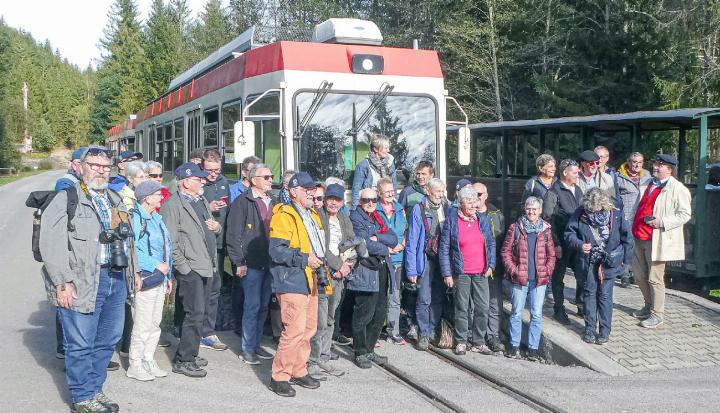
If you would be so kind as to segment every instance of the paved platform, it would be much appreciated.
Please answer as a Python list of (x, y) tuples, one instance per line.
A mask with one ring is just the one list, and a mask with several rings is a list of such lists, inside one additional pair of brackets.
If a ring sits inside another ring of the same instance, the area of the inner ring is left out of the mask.
[[(576, 315), (576, 307), (566, 299), (575, 297), (575, 278), (569, 273), (566, 277), (565, 306), (572, 322), (569, 327), (554, 321), (552, 306), (547, 303), (544, 308), (542, 347), (551, 361), (566, 365), (573, 364), (582, 365), (602, 373), (614, 376), (628, 375), (640, 372), (720, 365), (720, 304), (687, 293), (667, 289), (665, 323), (656, 329), (646, 329), (640, 326), (639, 321), (630, 315), (633, 311), (643, 306), (643, 300), (639, 288), (633, 285), (628, 288), (615, 287), (612, 330), (609, 343), (603, 346), (585, 343), (580, 339), (584, 329), (584, 320)], [(509, 313), (510, 305), (506, 302), (505, 309)], [(526, 311), (525, 320), (530, 319)]]

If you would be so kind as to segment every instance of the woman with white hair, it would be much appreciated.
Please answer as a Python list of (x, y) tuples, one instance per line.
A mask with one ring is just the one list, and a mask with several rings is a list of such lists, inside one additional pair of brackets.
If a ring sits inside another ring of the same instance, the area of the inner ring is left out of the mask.
[[(147, 161), (145, 164), (146, 168), (145, 171), (148, 178), (162, 185), (163, 183), (163, 171), (162, 166), (159, 162), (153, 161)], [(161, 190), (162, 198), (160, 204), (162, 204), (166, 199), (170, 197), (171, 193), (167, 188), (163, 186)], [(159, 212), (159, 208), (155, 212)]]
[(538, 350), (541, 333), (542, 311), (545, 291), (555, 268), (556, 258), (555, 248), (550, 225), (540, 218), (542, 210), (542, 200), (531, 195), (524, 203), (524, 214), (514, 223), (510, 226), (505, 237), (501, 253), (507, 276), (512, 283), (511, 293), (512, 309), (510, 320), (510, 338), (511, 350), (505, 355), (510, 358), (520, 358), (519, 347), (521, 339), (522, 325), (522, 313), (528, 299), (530, 307), (530, 320), (528, 332), (528, 360), (533, 361), (538, 360)]
[(126, 164), (124, 172), (127, 183), (119, 192), (119, 194), (122, 198), (124, 204), (128, 210), (134, 209), (136, 200), (135, 193), (135, 188), (143, 181), (147, 180), (146, 167), (146, 163), (140, 160), (135, 160)]
[[(564, 235), (568, 247), (579, 253), (579, 274), (584, 280), (585, 331), (582, 338), (584, 342), (602, 345), (608, 342), (611, 329), (614, 279), (623, 275), (625, 268), (631, 264), (634, 243), (628, 222), (624, 219), (623, 212), (616, 208), (610, 195), (599, 188), (592, 188), (584, 194), (581, 205), (570, 219)], [(596, 330), (599, 318), (599, 329)]]
[(393, 157), (390, 153), (390, 148), (389, 139), (385, 136), (381, 134), (374, 134), (370, 142), (370, 151), (365, 159), (358, 163), (355, 170), (352, 187), (352, 208), (358, 207), (361, 190), (367, 188), (375, 188), (379, 180), (383, 178), (390, 178), (393, 183), (393, 187), (397, 189), (397, 183), (396, 168)]
[(438, 254), (441, 271), (446, 287), (454, 288), (454, 335), (456, 343), (454, 352), (458, 355), (465, 355), (468, 345), (469, 309), (472, 300), (473, 311), (471, 351), (487, 355), (492, 354), (492, 350), (485, 343), (489, 311), (489, 288), (488, 277), (492, 277), (496, 263), (496, 246), (487, 214), (477, 213), (477, 193), (470, 185), (461, 189), (458, 194), (458, 208), (451, 208), (444, 223), (440, 237)]

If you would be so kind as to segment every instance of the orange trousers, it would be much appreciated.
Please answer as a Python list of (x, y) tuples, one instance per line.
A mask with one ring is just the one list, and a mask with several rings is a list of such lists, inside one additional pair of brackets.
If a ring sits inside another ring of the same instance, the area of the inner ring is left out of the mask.
[(318, 298), (317, 294), (311, 295), (284, 293), (278, 293), (277, 297), (281, 307), (281, 318), (284, 328), (279, 341), (278, 348), (272, 366), (272, 378), (276, 381), (287, 381), (293, 377), (299, 378), (308, 374), (307, 364), (311, 351), (310, 339), (315, 335), (317, 328)]

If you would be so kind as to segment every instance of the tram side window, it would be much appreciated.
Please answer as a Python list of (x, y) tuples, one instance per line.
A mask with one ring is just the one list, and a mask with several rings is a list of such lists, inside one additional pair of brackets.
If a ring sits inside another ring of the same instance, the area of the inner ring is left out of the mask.
[(181, 118), (174, 121), (174, 138), (173, 159), (173, 163), (172, 168), (173, 170), (184, 162), (184, 119)]
[(214, 108), (204, 112), (203, 142), (203, 147), (207, 148), (211, 147), (216, 148), (218, 147), (218, 108)]
[(498, 162), (499, 158), (497, 141), (500, 139), (493, 136), (483, 136), (479, 135), (475, 137), (475, 148), (472, 161), (473, 169), (473, 176), (484, 177), (493, 177), (500, 174), (499, 166)]
[(135, 145), (137, 150), (141, 152), (143, 151), (143, 147), (144, 143), (143, 138), (143, 132), (144, 131), (140, 130), (136, 132), (135, 137)]
[(199, 109), (192, 111), (187, 113), (188, 125), (188, 138), (189, 152), (201, 146), (200, 143), (200, 118), (201, 114)]
[[(279, 185), (282, 171), (281, 156), (281, 138), (279, 130), (279, 120), (276, 118), (279, 113), (279, 95), (276, 93), (269, 93), (256, 103), (249, 108), (248, 114), (256, 117), (251, 119), (255, 122), (255, 140), (256, 156), (260, 157), (270, 168), (273, 172), (275, 176), (274, 183)], [(255, 97), (249, 97), (247, 101), (249, 105), (253, 101)], [(267, 119), (263, 119), (262, 116), (267, 116)]]

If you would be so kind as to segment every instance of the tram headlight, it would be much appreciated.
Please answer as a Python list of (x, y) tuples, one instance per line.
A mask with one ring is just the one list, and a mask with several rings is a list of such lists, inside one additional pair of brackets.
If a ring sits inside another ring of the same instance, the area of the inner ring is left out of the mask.
[(375, 55), (362, 54), (352, 55), (352, 73), (369, 74), (382, 74), (384, 69), (384, 61), (383, 56)]

